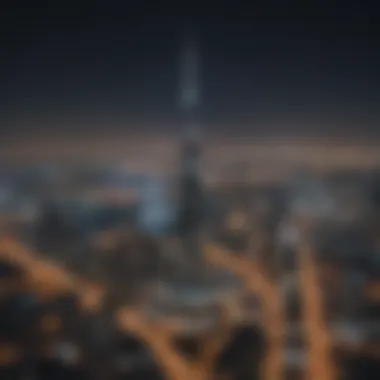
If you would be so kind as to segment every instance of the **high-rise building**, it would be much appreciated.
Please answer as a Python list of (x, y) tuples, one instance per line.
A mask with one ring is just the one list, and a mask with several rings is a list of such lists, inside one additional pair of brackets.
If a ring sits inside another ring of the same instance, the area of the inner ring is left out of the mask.
[(149, 317), (178, 317), (182, 318), (184, 330), (193, 333), (206, 330), (217, 323), (220, 317), (220, 306), (227, 293), (234, 293), (238, 290), (240, 283), (232, 274), (207, 265), (203, 257), (203, 229), (204, 203), (200, 170), (201, 146), (201, 135), (200, 125), (197, 119), (199, 103), (199, 55), (194, 35), (188, 34), (184, 41), (180, 65), (180, 104), (182, 109), (183, 121), (181, 132), (179, 188), (179, 201), (176, 221), (179, 241), (182, 246), (179, 253), (181, 257), (174, 271), (169, 274), (155, 288), (148, 309)]
[(150, 176), (145, 182), (145, 185), (141, 192), (141, 202), (139, 210), (139, 220), (138, 220), (140, 229), (149, 234), (157, 236), (168, 234), (171, 230), (173, 226), (175, 217), (171, 201), (165, 184), (162, 178)]
[(197, 265), (201, 259), (202, 255), (200, 238), (201, 234), (202, 206), (202, 197), (200, 173), (201, 138), (199, 121), (197, 116), (200, 99), (199, 96), (199, 52), (194, 35), (187, 34), (185, 37), (183, 50), (180, 65), (180, 104), (182, 109), (183, 121), (181, 140), (181, 161), (179, 207), (178, 221), (179, 233), (183, 243), (184, 252), (187, 257), (188, 265)]

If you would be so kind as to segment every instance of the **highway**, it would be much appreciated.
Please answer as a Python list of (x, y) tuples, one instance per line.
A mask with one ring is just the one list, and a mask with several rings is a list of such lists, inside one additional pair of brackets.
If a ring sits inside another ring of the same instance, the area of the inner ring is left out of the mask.
[(283, 301), (278, 289), (269, 279), (258, 265), (247, 258), (234, 256), (220, 245), (214, 244), (206, 247), (206, 257), (210, 263), (230, 270), (245, 281), (246, 288), (252, 293), (257, 295), (262, 299), (263, 311), (263, 319), (264, 325), (267, 335), (269, 349), (267, 359), (263, 369), (263, 378), (267, 380), (278, 380), (283, 378), (284, 374), (284, 339), (285, 317)]
[[(181, 328), (179, 319), (178, 325), (172, 321), (168, 323), (155, 323), (149, 320), (137, 309), (121, 308), (118, 313), (118, 323), (127, 330), (135, 334), (148, 343), (168, 377), (173, 380), (201, 380), (209, 377), (209, 368), (215, 357), (228, 337), (228, 329), (224, 328), (224, 334), (217, 333), (210, 343), (205, 345), (203, 358), (198, 362), (190, 362), (181, 356), (171, 345), (171, 338), (174, 332)], [(68, 291), (74, 291), (78, 293), (85, 308), (94, 308), (99, 307), (104, 291), (101, 287), (87, 282), (74, 276), (62, 267), (54, 263), (40, 258), (13, 240), (5, 237), (0, 243), (0, 256), (25, 268), (28, 274), (31, 287), (37, 291), (44, 298)], [(230, 255), (227, 251), (216, 245), (211, 245), (206, 248), (206, 255), (211, 262), (230, 269), (245, 279), (247, 287), (251, 292), (260, 294), (264, 301), (270, 350), (265, 368), (265, 379), (276, 380), (281, 379), (282, 365), (282, 344), (283, 326), (279, 295), (273, 286), (256, 266), (242, 258), (237, 259)], [(231, 303), (226, 307), (235, 318), (239, 315), (238, 306)], [(234, 324), (232, 320), (230, 325), (232, 328)]]
[[(210, 375), (210, 368), (223, 344), (228, 338), (229, 329), (217, 330), (212, 338), (208, 335), (203, 348), (203, 354), (199, 361), (190, 361), (180, 355), (172, 345), (172, 336), (184, 327), (182, 320), (174, 321), (151, 321), (138, 309), (123, 307), (117, 311), (117, 322), (121, 328), (136, 335), (148, 344), (168, 378), (172, 380), (207, 380)], [(40, 258), (11, 238), (3, 238), (0, 242), (0, 257), (18, 265), (26, 270), (31, 289), (35, 290), (43, 300), (69, 291), (79, 294), (82, 305), (85, 309), (96, 310), (102, 303), (102, 297), (105, 291), (101, 286), (89, 283), (73, 275), (58, 264)], [(238, 315), (234, 305), (227, 304), (227, 318)], [(233, 321), (227, 324), (233, 328)]]
[(335, 380), (336, 376), (334, 364), (332, 359), (333, 349), (332, 337), (325, 323), (323, 312), (323, 301), (318, 279), (316, 265), (313, 259), (313, 252), (307, 244), (300, 246), (298, 253), (300, 284), (302, 303), (303, 321), (306, 334), (308, 347), (307, 370), (306, 378), (309, 380)]
[(28, 282), (32, 288), (41, 299), (48, 299), (67, 292), (73, 292), (79, 295), (82, 307), (87, 310), (93, 310), (97, 308), (101, 305), (101, 300), (105, 290), (100, 286), (80, 279), (72, 274), (63, 267), (58, 265), (52, 261), (40, 258), (14, 240), (9, 238), (2, 238), (0, 241), (0, 258), (7, 260), (18, 265), (26, 271)]
[[(217, 244), (209, 244), (205, 250), (206, 257), (210, 263), (230, 270), (244, 280), (248, 291), (262, 298), (263, 312), (269, 347), (268, 357), (263, 370), (265, 379), (276, 380), (283, 378), (284, 368), (284, 337), (285, 319), (281, 295), (277, 288), (267, 277), (257, 264), (246, 258), (233, 256), (230, 251)], [(228, 338), (228, 334), (222, 337), (218, 334), (220, 341), (209, 339), (210, 343), (205, 349), (201, 359), (196, 362), (183, 358), (172, 345), (171, 339), (174, 334), (183, 329), (183, 321), (150, 321), (139, 309), (120, 308), (117, 315), (118, 324), (127, 331), (134, 333), (149, 345), (170, 380), (202, 380), (208, 378), (210, 365), (224, 343)], [(299, 273), (303, 312), (303, 322), (307, 337), (308, 348), (307, 379), (314, 380), (335, 380), (335, 369), (332, 360), (332, 338), (324, 322), (322, 300), (312, 251), (307, 247), (300, 249), (298, 258), (300, 267)], [(27, 270), (31, 286), (45, 299), (61, 292), (74, 291), (78, 293), (85, 308), (99, 308), (104, 290), (99, 286), (83, 281), (58, 265), (36, 256), (16, 242), (7, 238), (0, 241), (0, 256), (16, 263)], [(228, 306), (231, 318), (237, 319), (240, 314), (239, 306), (231, 302)], [(232, 319), (229, 324), (224, 326), (224, 331), (228, 333), (235, 323)]]
[[(281, 295), (277, 288), (267, 277), (257, 264), (246, 258), (233, 256), (228, 250), (216, 244), (210, 244), (205, 248), (206, 257), (210, 263), (229, 269), (244, 280), (248, 291), (258, 295), (263, 301), (263, 314), (269, 347), (268, 357), (263, 370), (265, 379), (276, 380), (283, 378), (284, 350), (284, 336), (285, 320)], [(181, 356), (171, 344), (171, 339), (174, 334), (183, 328), (183, 321), (155, 322), (149, 320), (137, 309), (121, 308), (118, 313), (118, 323), (126, 330), (135, 334), (147, 342), (167, 375), (171, 380), (188, 379), (200, 380), (208, 378), (210, 364), (216, 356), (221, 345), (228, 337), (227, 333), (217, 344), (216, 340), (206, 348), (202, 359), (198, 362), (190, 362)], [(331, 359), (332, 347), (331, 337), (324, 323), (323, 314), (322, 297), (318, 283), (315, 265), (312, 258), (312, 252), (306, 248), (299, 250), (300, 277), (304, 327), (308, 337), (308, 373), (306, 378), (312, 380), (334, 380), (335, 369)], [(9, 238), (3, 238), (0, 242), (0, 256), (23, 267), (26, 271), (32, 288), (38, 292), (42, 298), (48, 298), (60, 293), (71, 291), (78, 293), (85, 309), (94, 309), (100, 306), (104, 289), (97, 285), (86, 282), (73, 275), (63, 267), (34, 255), (20, 244)], [(237, 305), (228, 304), (230, 313), (236, 318), (241, 314)], [(234, 325), (232, 320), (230, 326)]]
[[(8, 238), (3, 238), (0, 242), (0, 257), (16, 264), (25, 269), (27, 274), (31, 289), (35, 290), (42, 299), (50, 298), (68, 291), (76, 292), (79, 296), (83, 307), (87, 309), (89, 308), (93, 310), (99, 307), (102, 303), (102, 297), (105, 291), (101, 287), (87, 282), (74, 276), (62, 267), (53, 262), (42, 259), (25, 248), (20, 244), (12, 239)], [(206, 379), (202, 372), (193, 363), (189, 363), (181, 357), (171, 345), (172, 328), (177, 327), (170, 324), (157, 326), (146, 319), (138, 309), (121, 308), (118, 313), (118, 321), (122, 328), (137, 335), (149, 345), (169, 379), (174, 380), (201, 380)]]

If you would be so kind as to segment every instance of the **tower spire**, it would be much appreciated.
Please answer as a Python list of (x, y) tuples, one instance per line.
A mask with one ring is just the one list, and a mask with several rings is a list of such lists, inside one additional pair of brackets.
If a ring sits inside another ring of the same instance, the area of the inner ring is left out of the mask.
[(200, 60), (196, 37), (194, 32), (188, 27), (185, 32), (183, 40), (182, 52), (180, 66), (181, 94), (180, 101), (182, 109), (189, 112), (197, 108), (199, 104), (199, 62)]

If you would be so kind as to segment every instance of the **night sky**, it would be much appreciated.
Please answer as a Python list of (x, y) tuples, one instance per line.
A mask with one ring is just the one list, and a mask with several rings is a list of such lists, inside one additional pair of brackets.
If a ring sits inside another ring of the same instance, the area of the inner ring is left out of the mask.
[(375, 133), (380, 120), (379, 59), (375, 6), (371, 9), (369, 1), (219, 1), (204, 1), (201, 5), (194, 3), (155, 1), (126, 1), (121, 5), (112, 7), (110, 2), (10, 1), (0, 8), (1, 55), (0, 59), (1, 135), (24, 133), (110, 131), (115, 130), (136, 131), (165, 131), (175, 127), (178, 120), (178, 55), (184, 21), (190, 22), (199, 33), (202, 55), (202, 118), (211, 131), (260, 133), (264, 130), (271, 133), (310, 132), (353, 131), (360, 134)]

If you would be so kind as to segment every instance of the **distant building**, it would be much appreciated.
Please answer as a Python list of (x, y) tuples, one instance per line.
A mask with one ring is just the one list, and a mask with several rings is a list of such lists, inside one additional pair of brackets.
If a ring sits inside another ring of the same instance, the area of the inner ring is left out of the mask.
[(151, 177), (145, 181), (145, 185), (142, 190), (139, 209), (138, 222), (140, 229), (145, 232), (152, 235), (161, 235), (173, 232), (176, 215), (175, 214), (175, 209), (172, 201), (169, 197), (168, 189), (166, 188), (165, 184), (161, 178)]
[(298, 217), (309, 219), (317, 219), (329, 217), (335, 212), (335, 203), (324, 184), (320, 179), (316, 178), (310, 173), (301, 171), (296, 177), (289, 192), (290, 210), (291, 214)]

